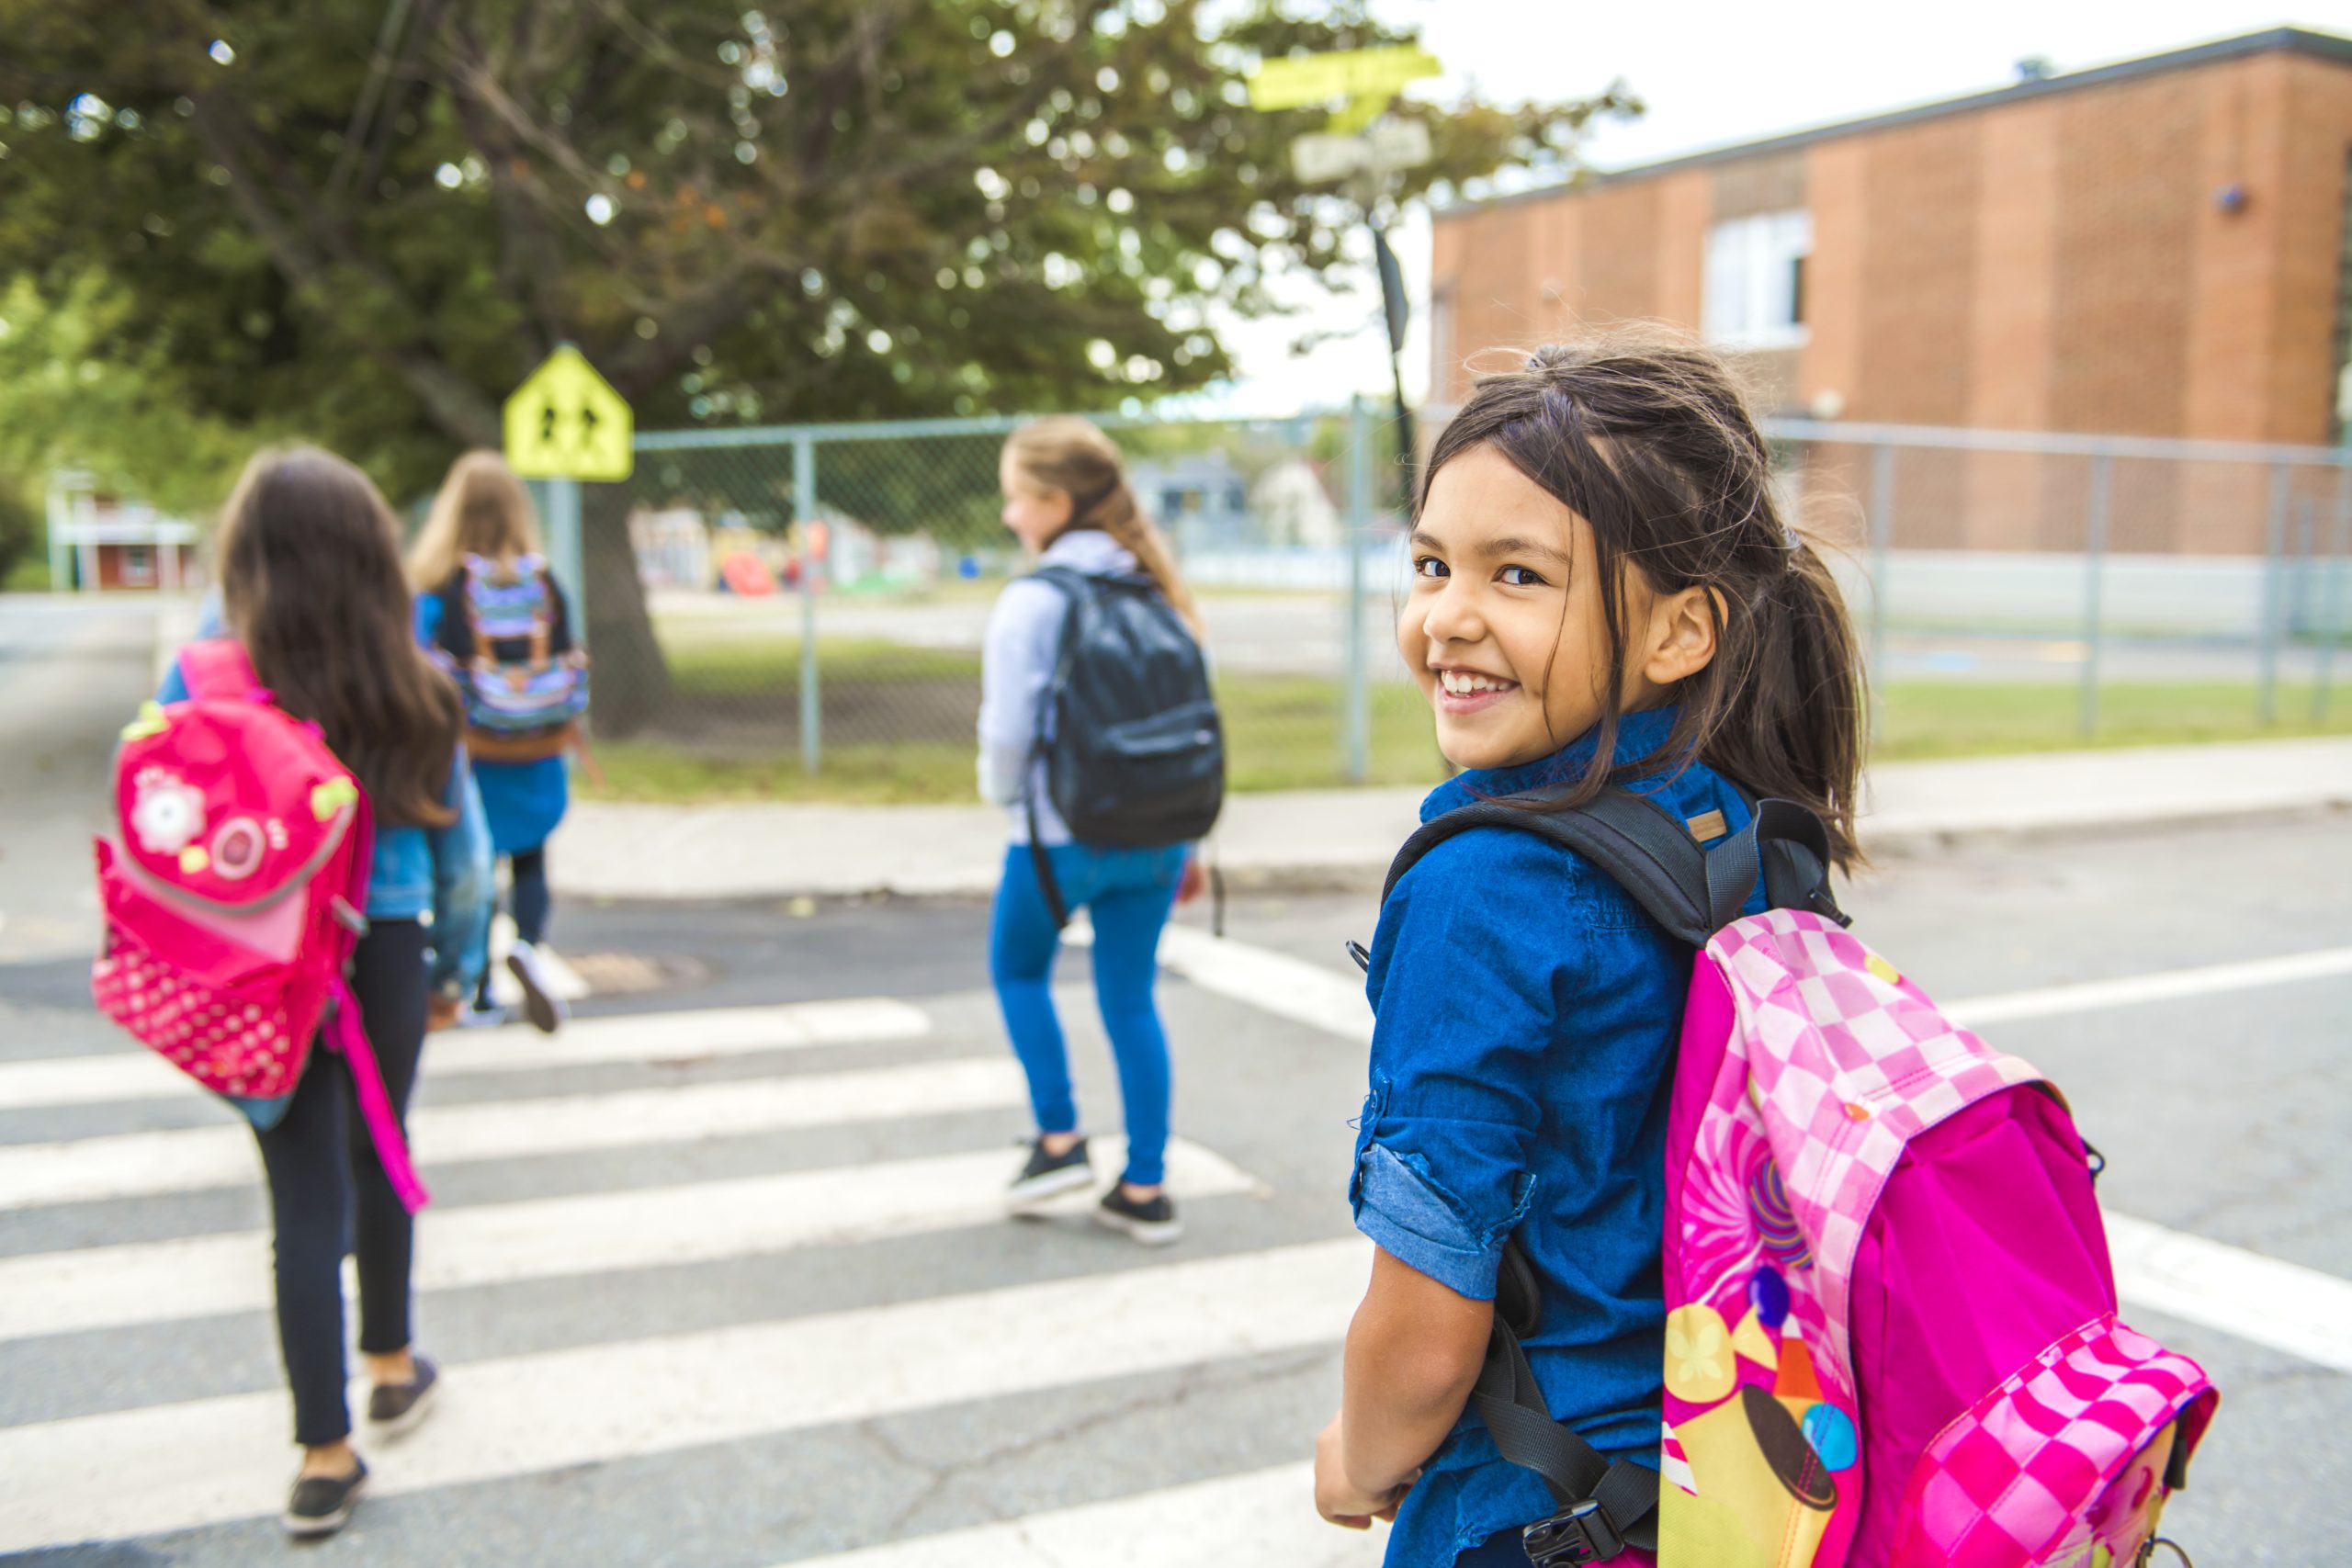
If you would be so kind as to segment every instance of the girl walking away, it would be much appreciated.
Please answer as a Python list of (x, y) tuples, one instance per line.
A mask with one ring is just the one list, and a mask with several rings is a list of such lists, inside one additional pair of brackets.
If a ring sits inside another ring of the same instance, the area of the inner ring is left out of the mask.
[[(459, 457), (444, 482), (409, 560), (420, 642), (443, 653), (457, 671), (467, 700), (468, 744), (496, 854), (510, 867), (507, 906), (517, 933), (504, 961), (521, 990), (526, 1016), (541, 1032), (554, 1032), (567, 1016), (542, 950), (551, 905), (546, 844), (569, 807), (567, 750), (581, 744), (578, 722), (587, 700), (584, 656), (571, 639), (565, 600), (541, 556), (534, 512), (527, 492), (500, 456), (481, 450)], [(467, 1021), (498, 1022), (486, 974)]]
[[(1536, 1310), (1519, 1336), (1548, 1413), (1607, 1461), (1658, 1467), (1665, 1337), (1660, 1238), (1672, 1065), (1693, 957), (1593, 862), (1526, 830), (1480, 826), (1443, 838), (1396, 881), (1384, 901), (1367, 974), (1376, 1021), (1350, 1194), (1358, 1226), (1377, 1244), (1371, 1280), (1347, 1337), (1342, 1407), (1317, 1443), (1316, 1501), (1325, 1518), (1354, 1528), (1392, 1517), (1389, 1563), (1523, 1565), (1533, 1560), (1522, 1532), (1559, 1508), (1536, 1472), (1505, 1461), (1481, 1414), (1467, 1412), (1497, 1314), (1498, 1288), (1532, 1283)], [(1706, 844), (1742, 831), (1757, 796), (1800, 802), (1826, 824), (1830, 861), (1853, 864), (1853, 796), (1862, 751), (1860, 681), (1846, 613), (1821, 559), (1779, 513), (1763, 439), (1722, 366), (1680, 340), (1632, 336), (1539, 351), (1519, 369), (1485, 378), (1435, 446), (1414, 517), (1412, 590), (1398, 621), (1398, 648), (1433, 709), (1440, 750), (1462, 772), (1424, 802), (1423, 821), (1478, 801), (1545, 790), (1543, 807), (1583, 807), (1611, 784), (1646, 797)], [(1604, 1533), (1545, 1562), (1649, 1561)], [(1746, 888), (1747, 911), (1766, 907), (1761, 884)]]
[(1006, 1201), (1015, 1213), (1092, 1184), (1091, 1157), (1071, 1090), (1065, 1041), (1048, 989), (1062, 924), (1080, 906), (1091, 913), (1096, 997), (1116, 1063), (1128, 1139), (1124, 1171), (1095, 1210), (1098, 1221), (1148, 1245), (1177, 1240), (1182, 1224), (1163, 1185), (1170, 1091), (1168, 1044), (1154, 998), (1157, 942), (1174, 902), (1196, 896), (1204, 878), (1187, 846), (1213, 824), (1222, 794), (1222, 743), (1199, 645), (1200, 620), (1164, 538), (1136, 504), (1113, 443), (1087, 421), (1059, 416), (1016, 430), (1000, 459), (1005, 525), (1038, 560), (1037, 571), (1008, 586), (998, 602), (985, 641), (978, 766), (980, 794), (1007, 809), (1012, 829), (991, 923), (990, 969), (1009, 1035), (1027, 1077), (1037, 1132)]
[[(426, 1032), (452, 1021), (474, 977), (475, 951), (487, 913), (488, 837), (461, 746), (459, 694), (414, 642), (394, 519), (375, 487), (351, 464), (318, 449), (297, 448), (257, 455), (228, 502), (217, 547), (226, 627), (278, 708), (313, 725), (367, 795), (376, 825), (362, 935), (350, 962), (350, 989), (395, 1122), (404, 1120)], [(283, 1517), (288, 1532), (305, 1537), (331, 1534), (345, 1523), (368, 1472), (349, 1440), (341, 1262), (346, 1250), (356, 1255), (361, 1317), (358, 1345), (372, 1384), (368, 1419), (387, 1438), (408, 1432), (431, 1408), (437, 1371), (413, 1348), (410, 1317), (413, 1219), (365, 1131), (373, 1084), (341, 1053), (314, 1049), (280, 1116), (257, 1134), (271, 1196), (278, 1332), (303, 1459)], [(214, 863), (260, 850), (259, 830), (232, 820), (210, 839)], [(177, 802), (139, 829), (195, 828)], [(158, 694), (168, 705), (191, 694), (176, 665)], [(233, 840), (241, 825), (254, 836), (251, 845)]]

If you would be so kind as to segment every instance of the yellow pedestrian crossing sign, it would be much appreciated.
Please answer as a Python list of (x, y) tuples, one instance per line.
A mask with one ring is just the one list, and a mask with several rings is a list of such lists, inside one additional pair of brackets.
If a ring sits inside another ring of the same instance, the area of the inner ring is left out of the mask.
[(633, 414), (628, 403), (574, 346), (566, 344), (557, 348), (506, 400), (503, 410), (504, 455), (511, 468), (520, 477), (616, 481), (628, 479), (633, 469)]

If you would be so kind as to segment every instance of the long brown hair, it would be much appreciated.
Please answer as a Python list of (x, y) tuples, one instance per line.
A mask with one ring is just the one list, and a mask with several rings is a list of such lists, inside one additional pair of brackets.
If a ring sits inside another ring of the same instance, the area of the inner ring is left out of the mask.
[(409, 558), (409, 581), (419, 593), (438, 591), (456, 571), (464, 555), (473, 554), (510, 568), (516, 558), (539, 551), (539, 540), (535, 511), (527, 491), (498, 452), (479, 449), (459, 457), (446, 477)]
[(1119, 449), (1098, 426), (1075, 415), (1044, 417), (1021, 426), (1008, 438), (1006, 448), (1019, 472), (1038, 489), (1066, 494), (1071, 499), (1071, 519), (1063, 530), (1100, 529), (1130, 552), (1198, 638), (1205, 632), (1195, 601), (1182, 580), (1166, 536), (1143, 512), (1128, 484)]
[(227, 504), (217, 545), (223, 607), (229, 629), (246, 646), (259, 679), (288, 712), (318, 724), (328, 745), (366, 788), (378, 820), (388, 825), (446, 827), (456, 816), (444, 803), (463, 713), (456, 685), (431, 663), (413, 638), (412, 597), (401, 573), (396, 520), (373, 483), (353, 464), (312, 446), (265, 450), (251, 459)]
[(1770, 482), (1770, 451), (1732, 375), (1716, 356), (1685, 337), (1657, 329), (1634, 329), (1537, 350), (1519, 367), (1479, 378), (1468, 400), (1436, 441), (1416, 506), (1426, 505), (1430, 481), (1449, 459), (1486, 446), (1591, 525), (1610, 653), (1598, 756), (1613, 757), (1627, 655), (1622, 585), (1630, 566), (1661, 594), (1704, 587), (1718, 641), (1714, 659), (1676, 687), (1677, 717), (1668, 740), (1646, 760), (1589, 769), (1563, 804), (1588, 802), (1613, 779), (1654, 773), (1696, 758), (1755, 794), (1809, 806), (1827, 825), (1835, 863), (1849, 870), (1861, 859), (1853, 824), (1867, 714), (1860, 661), (1844, 600), (1815, 546), (1782, 516)]

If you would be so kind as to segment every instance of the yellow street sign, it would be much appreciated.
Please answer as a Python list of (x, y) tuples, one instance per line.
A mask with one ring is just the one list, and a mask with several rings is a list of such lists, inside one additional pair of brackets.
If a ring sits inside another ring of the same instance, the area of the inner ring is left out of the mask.
[(521, 477), (616, 481), (628, 479), (633, 470), (633, 414), (628, 403), (575, 347), (566, 344), (557, 348), (506, 400), (503, 410), (504, 454), (511, 468)]
[(1298, 107), (1340, 98), (1376, 97), (1384, 102), (1410, 82), (1443, 74), (1436, 58), (1419, 47), (1403, 46), (1274, 59), (1264, 62), (1250, 78), (1250, 106), (1259, 110), (1273, 110)]

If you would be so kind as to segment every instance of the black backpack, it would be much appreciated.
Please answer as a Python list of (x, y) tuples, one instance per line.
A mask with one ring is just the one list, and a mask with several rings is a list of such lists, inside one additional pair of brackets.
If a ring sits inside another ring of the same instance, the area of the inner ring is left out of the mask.
[[(1200, 645), (1149, 578), (1137, 574), (1098, 575), (1051, 566), (1032, 575), (1063, 592), (1068, 600), (1052, 680), (1040, 704), (1033, 758), (1042, 756), (1051, 801), (1077, 842), (1100, 847), (1158, 847), (1192, 841), (1205, 835), (1218, 818), (1224, 791), (1225, 761), (1221, 724)], [(1058, 928), (1069, 914), (1038, 838), (1033, 762), (1026, 798), (1033, 859), (1050, 910)]]

